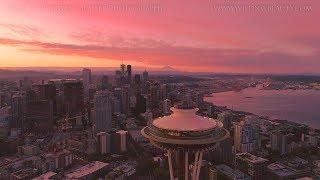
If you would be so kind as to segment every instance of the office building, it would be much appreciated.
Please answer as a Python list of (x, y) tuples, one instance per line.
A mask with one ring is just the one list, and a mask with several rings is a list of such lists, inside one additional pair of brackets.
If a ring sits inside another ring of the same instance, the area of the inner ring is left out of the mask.
[(89, 92), (90, 87), (92, 82), (91, 71), (90, 69), (84, 68), (82, 71), (83, 87), (85, 92)]
[(121, 112), (125, 114), (128, 114), (129, 112), (129, 88), (130, 87), (126, 86), (122, 88), (121, 89), (121, 100), (120, 98), (121, 106)]
[(140, 74), (135, 74), (134, 79), (134, 83), (133, 88), (134, 86), (134, 91), (137, 95), (138, 94), (141, 92), (141, 81)]
[(128, 82), (130, 85), (132, 78), (132, 66), (131, 65), (127, 65), (127, 74)]
[(51, 101), (53, 105), (53, 114), (56, 115), (57, 115), (57, 91), (56, 87), (54, 83), (49, 81), (47, 84), (38, 84), (33, 86), (33, 88), (35, 91), (37, 95), (37, 100), (44, 100)]
[(63, 107), (64, 105), (63, 111), (64, 109), (64, 114), (68, 116), (72, 116), (77, 115), (83, 112), (84, 106), (83, 87), (82, 83), (80, 81), (74, 80), (67, 80), (63, 82)]
[(12, 96), (11, 104), (12, 110), (12, 119), (11, 128), (15, 128), (21, 130), (23, 129), (24, 121), (25, 123), (26, 113), (26, 98), (24, 95), (20, 94), (16, 94)]
[(289, 133), (288, 133), (278, 130), (274, 131), (270, 134), (270, 141), (271, 149), (273, 152), (277, 152), (281, 155), (285, 155), (291, 152), (290, 143), (294, 135)]
[(110, 87), (109, 80), (108, 76), (104, 75), (103, 75), (101, 79), (101, 85), (100, 83), (101, 89), (102, 90), (108, 90)]
[(256, 150), (258, 148), (257, 145), (256, 145), (259, 140), (258, 135), (257, 137), (258, 132), (252, 124), (245, 120), (242, 120), (242, 121), (234, 123), (234, 144), (235, 152), (239, 153), (252, 152)]
[(6, 104), (6, 97), (5, 93), (0, 91), (0, 108), (5, 106)]
[(97, 92), (94, 98), (95, 119), (95, 131), (98, 132), (96, 133), (109, 131), (112, 127), (112, 94), (108, 91), (101, 91)]
[(129, 87), (127, 86), (125, 86), (121, 88), (115, 88), (114, 93), (115, 97), (119, 100), (120, 104), (120, 107), (121, 113), (126, 114), (128, 114), (129, 110)]
[(44, 100), (39, 100), (41, 101), (36, 101), (30, 102), (27, 104), (26, 113), (26, 127), (27, 127), (29, 131), (44, 133), (45, 133), (49, 132), (53, 130), (54, 117), (53, 110), (53, 105), (52, 101)]
[(210, 151), (206, 154), (208, 158), (210, 161), (216, 163), (214, 164), (229, 163), (233, 162), (233, 158), (234, 156), (232, 150), (232, 139), (233, 138), (229, 137), (224, 140), (219, 142), (218, 141), (216, 148), (215, 148), (211, 151)]
[(149, 80), (149, 75), (147, 71), (145, 70), (143, 73), (143, 82), (145, 82)]
[(11, 107), (9, 106), (3, 106), (5, 107), (0, 107), (0, 137), (7, 137), (10, 131), (11, 112)]

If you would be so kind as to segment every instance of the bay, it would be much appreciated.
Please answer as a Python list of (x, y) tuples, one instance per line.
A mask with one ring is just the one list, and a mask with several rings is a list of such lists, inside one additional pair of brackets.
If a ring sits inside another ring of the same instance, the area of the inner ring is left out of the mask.
[(231, 109), (248, 112), (259, 115), (263, 116), (267, 116), (271, 119), (277, 119), (286, 120), (294, 122), (308, 125), (312, 128), (320, 129), (320, 91), (314, 90), (264, 90), (259, 87), (253, 88), (248, 88), (238, 92), (234, 91), (223, 92), (219, 93), (214, 93), (212, 97), (205, 97), (205, 101), (211, 102), (218, 106), (226, 106)]

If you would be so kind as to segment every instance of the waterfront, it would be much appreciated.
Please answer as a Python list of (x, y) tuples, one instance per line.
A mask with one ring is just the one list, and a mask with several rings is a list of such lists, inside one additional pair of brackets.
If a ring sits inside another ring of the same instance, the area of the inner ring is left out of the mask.
[(206, 97), (205, 100), (219, 106), (226, 106), (231, 109), (242, 111), (244, 111), (263, 116), (267, 116), (271, 119), (277, 119), (288, 120), (293, 122), (305, 124), (311, 126), (309, 127), (320, 129), (320, 91), (312, 90), (261, 90), (259, 86), (255, 88), (248, 88), (238, 92), (232, 91), (218, 93), (214, 93), (212, 97)]

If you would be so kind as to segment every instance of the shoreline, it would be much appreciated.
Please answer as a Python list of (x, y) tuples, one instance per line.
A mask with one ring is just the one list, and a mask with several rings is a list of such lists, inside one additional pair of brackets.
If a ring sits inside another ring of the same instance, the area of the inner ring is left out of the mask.
[[(320, 128), (313, 128), (309, 126), (311, 125), (295, 122), (287, 119), (283, 119), (271, 118), (268, 116), (261, 115), (246, 111), (234, 110), (227, 106), (222, 106), (214, 104), (214, 102), (210, 102), (206, 100), (204, 101), (207, 103), (211, 103), (215, 106), (222, 109), (229, 110), (233, 113), (240, 114), (249, 115), (253, 115), (258, 116), (258, 117), (271, 122), (273, 123), (286, 124), (296, 126), (304, 126), (308, 128), (309, 129), (313, 129), (317, 131), (320, 131)], [(226, 91), (220, 90), (222, 91), (214, 91), (210, 94), (209, 95), (211, 96), (205, 96), (205, 98), (211, 98), (215, 96), (215, 94), (219, 93), (232, 92), (240, 92), (237, 90), (224, 90)], [(285, 90), (290, 90), (294, 91), (301, 90), (311, 90), (318, 91), (314, 89), (282, 89), (278, 90), (274, 89), (258, 89), (261, 90), (267, 90), (265, 91), (274, 90), (278, 91)], [(243, 89), (240, 91), (250, 88), (258, 88), (256, 87), (248, 87)]]

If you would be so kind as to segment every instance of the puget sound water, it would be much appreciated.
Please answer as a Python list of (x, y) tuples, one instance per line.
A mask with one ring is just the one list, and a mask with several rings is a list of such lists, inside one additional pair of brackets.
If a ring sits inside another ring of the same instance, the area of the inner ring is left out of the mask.
[(205, 101), (211, 102), (218, 106), (226, 106), (231, 109), (248, 112), (259, 115), (263, 116), (267, 116), (271, 119), (277, 119), (286, 120), (294, 122), (308, 125), (312, 128), (320, 129), (320, 91), (314, 90), (264, 90), (259, 87), (253, 88), (248, 88), (238, 92), (232, 91), (218, 93), (214, 93), (212, 97), (205, 97)]

